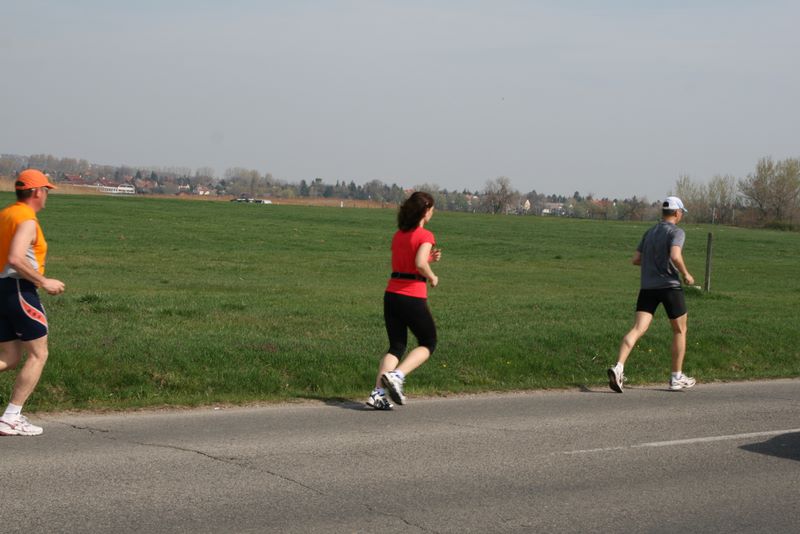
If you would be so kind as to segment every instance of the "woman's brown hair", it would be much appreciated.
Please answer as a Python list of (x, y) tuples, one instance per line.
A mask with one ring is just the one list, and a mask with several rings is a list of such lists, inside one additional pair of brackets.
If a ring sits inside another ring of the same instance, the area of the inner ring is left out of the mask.
[(410, 197), (403, 202), (398, 211), (398, 228), (403, 231), (407, 231), (412, 230), (418, 226), (428, 210), (434, 206), (434, 199), (429, 193), (418, 191), (413, 193)]

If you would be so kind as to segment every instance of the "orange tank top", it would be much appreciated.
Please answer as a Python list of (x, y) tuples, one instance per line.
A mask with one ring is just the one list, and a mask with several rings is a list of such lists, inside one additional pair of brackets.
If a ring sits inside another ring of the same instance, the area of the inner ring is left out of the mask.
[(34, 269), (44, 276), (47, 250), (47, 244), (33, 208), (22, 202), (17, 202), (0, 211), (0, 261), (4, 265), (0, 274), (0, 278), (20, 278), (19, 274), (8, 264), (8, 259), (11, 242), (19, 224), (28, 220), (34, 220), (36, 225), (36, 239), (27, 249), (26, 256)]

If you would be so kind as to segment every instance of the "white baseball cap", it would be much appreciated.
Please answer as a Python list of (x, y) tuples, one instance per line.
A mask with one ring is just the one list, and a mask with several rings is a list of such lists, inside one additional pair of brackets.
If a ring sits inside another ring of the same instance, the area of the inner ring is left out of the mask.
[(669, 210), (676, 210), (680, 209), (684, 212), (688, 212), (680, 198), (674, 196), (670, 196), (665, 198), (662, 205), (662, 209)]

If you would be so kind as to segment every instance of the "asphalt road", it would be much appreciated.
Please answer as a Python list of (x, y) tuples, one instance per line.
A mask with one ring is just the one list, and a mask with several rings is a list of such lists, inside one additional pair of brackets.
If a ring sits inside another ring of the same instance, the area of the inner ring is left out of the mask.
[(620, 395), (603, 389), (424, 399), (411, 397), (409, 404), (389, 412), (374, 412), (354, 403), (304, 403), (252, 408), (228, 408), (101, 415), (65, 414), (32, 417), (46, 429), (42, 437), (0, 437), (3, 473), (0, 532), (75, 532), (88, 533), (165, 532), (220, 533), (249, 532), (709, 532), (797, 532), (800, 528), (800, 379), (780, 381), (699, 385), (687, 392), (670, 392), (660, 386), (633, 388)]

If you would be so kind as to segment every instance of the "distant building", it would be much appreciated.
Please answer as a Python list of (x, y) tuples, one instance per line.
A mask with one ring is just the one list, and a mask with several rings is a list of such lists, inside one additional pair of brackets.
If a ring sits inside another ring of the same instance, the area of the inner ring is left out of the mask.
[(566, 214), (566, 211), (563, 203), (545, 202), (542, 211), (542, 215), (558, 216), (562, 216)]
[(136, 189), (133, 184), (128, 183), (118, 184), (104, 177), (94, 180), (88, 180), (85, 178), (74, 174), (64, 176), (64, 183), (74, 187), (81, 187), (89, 189), (94, 189), (101, 193), (110, 194), (136, 194)]
[(127, 184), (122, 184), (120, 185), (99, 185), (93, 186), (100, 192), (110, 194), (135, 194), (136, 192), (134, 186)]

